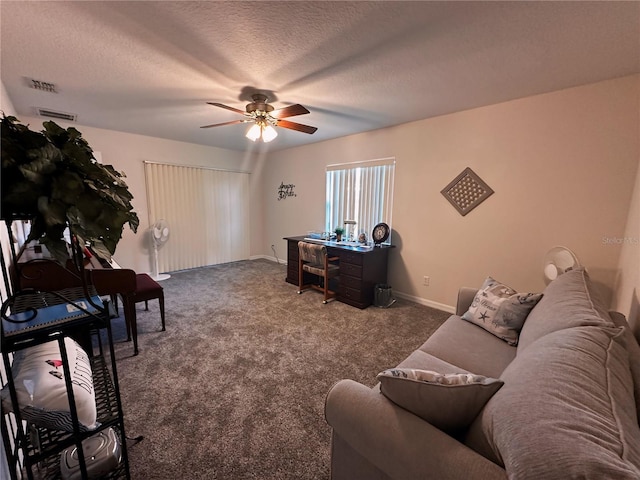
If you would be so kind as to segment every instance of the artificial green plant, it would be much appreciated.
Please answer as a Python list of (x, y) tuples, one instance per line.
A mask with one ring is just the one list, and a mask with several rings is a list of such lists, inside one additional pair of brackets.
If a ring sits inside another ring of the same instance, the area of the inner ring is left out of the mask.
[(67, 227), (82, 245), (89, 244), (101, 257), (110, 258), (122, 236), (124, 225), (128, 224), (132, 231), (137, 232), (139, 220), (131, 204), (132, 196), (123, 180), (124, 175), (118, 172), (110, 165), (102, 165), (96, 161), (91, 148), (78, 130), (72, 127), (64, 129), (51, 120), (43, 123), (44, 130), (36, 132), (19, 123), (15, 117), (3, 115), (1, 123), (1, 159), (2, 165), (0, 217), (7, 222), (18, 219), (31, 220), (31, 230), (26, 242), (37, 240), (44, 245), (58, 261), (64, 262), (69, 256), (63, 233)]

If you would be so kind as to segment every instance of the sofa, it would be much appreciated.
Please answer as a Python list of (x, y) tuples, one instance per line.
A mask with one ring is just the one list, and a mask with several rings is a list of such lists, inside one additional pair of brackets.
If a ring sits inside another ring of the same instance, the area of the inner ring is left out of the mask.
[[(461, 288), (455, 314), (446, 320), (427, 341), (398, 365), (378, 374), (379, 383), (372, 388), (345, 378), (334, 385), (326, 396), (325, 417), (332, 429), (331, 452), (331, 476), (332, 480), (421, 479), (640, 479), (640, 348), (623, 315), (607, 311), (583, 267), (561, 274), (538, 295), (518, 293), (489, 277), (481, 289)], [(510, 311), (489, 323), (482, 323), (492, 289), (506, 304), (527, 305), (518, 325)], [(505, 326), (510, 327), (512, 336), (504, 335)]]

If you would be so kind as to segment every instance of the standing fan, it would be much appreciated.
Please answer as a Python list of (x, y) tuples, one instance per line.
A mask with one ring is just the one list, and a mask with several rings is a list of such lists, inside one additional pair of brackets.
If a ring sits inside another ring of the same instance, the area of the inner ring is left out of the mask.
[(170, 274), (160, 274), (158, 264), (158, 250), (169, 240), (170, 231), (167, 223), (164, 219), (160, 219), (153, 224), (149, 229), (153, 250), (153, 267), (152, 278), (157, 281), (161, 281), (170, 278)]
[(555, 246), (548, 251), (545, 256), (543, 269), (545, 284), (548, 284), (560, 275), (580, 265), (580, 263), (577, 257), (569, 248), (562, 246)]

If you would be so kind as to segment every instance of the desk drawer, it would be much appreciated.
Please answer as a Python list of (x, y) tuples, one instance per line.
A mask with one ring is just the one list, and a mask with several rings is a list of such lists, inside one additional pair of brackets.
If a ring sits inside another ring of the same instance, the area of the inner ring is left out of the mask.
[(340, 251), (339, 255), (341, 263), (342, 262), (348, 263), (356, 265), (363, 265), (363, 256), (364, 255), (348, 251)]
[(362, 266), (355, 265), (348, 263), (344, 263), (341, 258), (340, 265), (340, 275), (346, 275), (358, 278), (358, 279), (362, 278)]
[(295, 284), (298, 284), (299, 276), (299, 272), (297, 263), (294, 265), (288, 265), (287, 268), (287, 280)]
[(358, 289), (354, 289), (341, 284), (339, 292), (339, 297), (342, 299), (350, 300), (354, 302), (359, 302), (357, 303), (364, 302), (366, 299), (364, 293)]
[(293, 256), (294, 255), (298, 259), (299, 251), (297, 243), (293, 242), (288, 242), (288, 253), (289, 257)]
[(347, 275), (341, 272), (340, 279), (340, 284), (345, 287), (348, 287), (352, 289), (360, 291), (362, 288), (362, 280), (359, 278)]

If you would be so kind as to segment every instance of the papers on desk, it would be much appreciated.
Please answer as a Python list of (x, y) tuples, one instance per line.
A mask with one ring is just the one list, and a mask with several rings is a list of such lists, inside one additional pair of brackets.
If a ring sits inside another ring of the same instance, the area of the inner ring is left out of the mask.
[(316, 239), (314, 238), (304, 237), (304, 240), (307, 241), (317, 242), (334, 246), (352, 247), (361, 250), (370, 250), (374, 247), (370, 245), (365, 245), (358, 242), (348, 241), (342, 241), (338, 242), (330, 240)]

